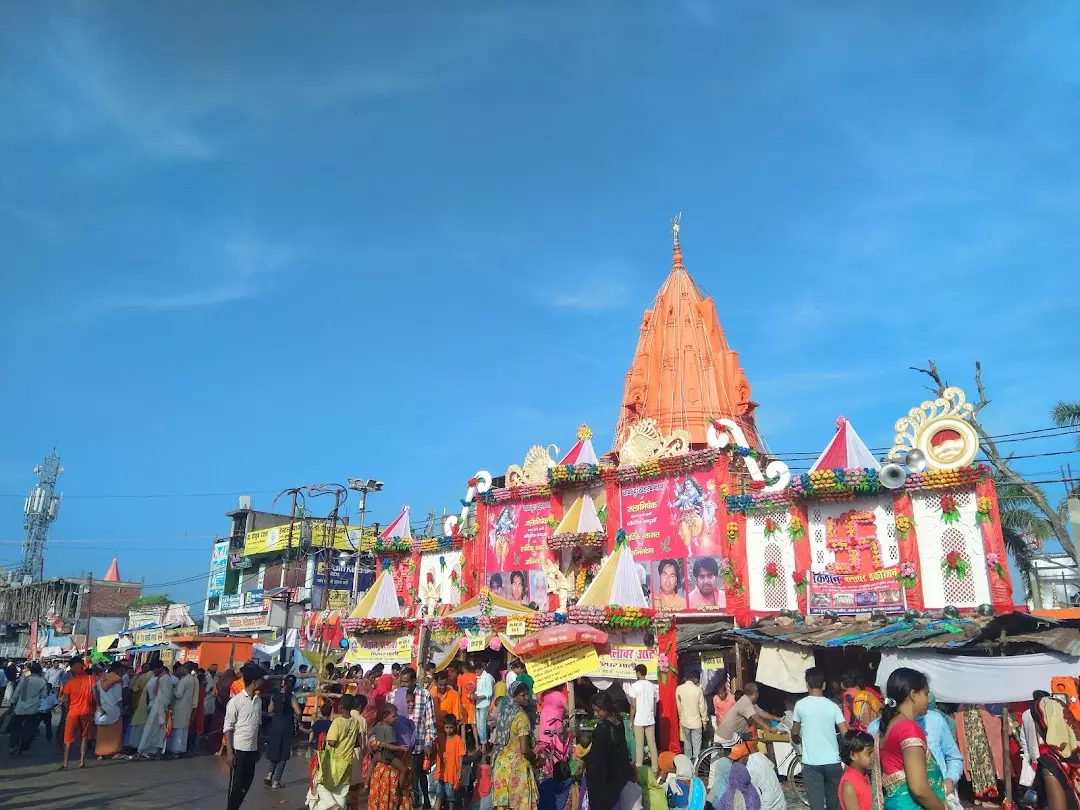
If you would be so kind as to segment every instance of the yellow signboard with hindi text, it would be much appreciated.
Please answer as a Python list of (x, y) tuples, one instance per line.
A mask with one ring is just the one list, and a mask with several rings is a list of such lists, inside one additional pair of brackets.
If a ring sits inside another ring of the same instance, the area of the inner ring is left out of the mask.
[(349, 665), (362, 664), (366, 666), (382, 663), (388, 665), (395, 663), (406, 664), (410, 662), (411, 656), (411, 640), (407, 637), (401, 637), (381, 635), (352, 638), (347, 652), (344, 658), (344, 664)]
[(658, 667), (656, 651), (655, 647), (635, 646), (618, 646), (612, 645), (608, 653), (599, 655), (600, 668), (595, 677), (607, 679), (616, 679), (632, 681), (636, 679), (636, 667), (640, 664), (644, 664), (647, 670), (646, 679), (654, 681), (658, 680)]
[(533, 679), (533, 693), (538, 694), (582, 676), (596, 673), (600, 668), (600, 659), (593, 644), (577, 643), (525, 658), (526, 670)]
[[(292, 524), (290, 545), (290, 524), (285, 524), (274, 527), (248, 532), (244, 537), (243, 555), (248, 556), (286, 551), (290, 546), (298, 550), (310, 536), (310, 546), (316, 548), (326, 548), (330, 528), (328, 523), (311, 521), (307, 522), (299, 520)], [(333, 549), (344, 551), (355, 551), (360, 542), (361, 534), (358, 528), (338, 525), (334, 534)], [(366, 546), (370, 547), (375, 537), (375, 527), (364, 528), (363, 535)]]

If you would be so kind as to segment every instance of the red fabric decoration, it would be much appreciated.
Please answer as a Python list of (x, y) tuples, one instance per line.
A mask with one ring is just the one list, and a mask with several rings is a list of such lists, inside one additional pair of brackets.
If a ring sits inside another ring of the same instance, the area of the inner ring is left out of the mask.
[(915, 566), (915, 588), (904, 588), (907, 601), (907, 606), (913, 610), (924, 610), (922, 582), (922, 568), (919, 564), (919, 549), (918, 528), (915, 524), (915, 517), (911, 505), (911, 497), (906, 492), (902, 492), (893, 499), (893, 514), (897, 516), (906, 515), (911, 522), (911, 527), (908, 531), (907, 537), (901, 540), (899, 531), (896, 536), (896, 543), (900, 550), (900, 562), (909, 562)]
[(659, 683), (659, 702), (657, 722), (658, 745), (659, 749), (677, 753), (681, 752), (676, 695), (678, 683), (676, 639), (675, 621), (668, 629), (658, 637), (658, 651), (666, 656), (672, 669), (667, 678)]
[[(811, 566), (810, 535), (810, 528), (807, 509), (804, 503), (792, 504), (791, 514), (799, 516), (806, 533), (800, 541), (793, 541), (795, 572), (805, 572), (806, 581), (809, 582)], [(796, 593), (798, 606), (798, 610), (808, 616), (808, 594), (809, 590), (807, 586), (801, 594)]]
[(1000, 611), (1009, 611), (1013, 609), (1012, 585), (1000, 523), (999, 502), (993, 478), (987, 475), (982, 477), (976, 486), (975, 498), (988, 497), (991, 502), (991, 520), (980, 522), (985, 554), (995, 553), (1006, 575), (1002, 577), (992, 570), (988, 571), (992, 607)]

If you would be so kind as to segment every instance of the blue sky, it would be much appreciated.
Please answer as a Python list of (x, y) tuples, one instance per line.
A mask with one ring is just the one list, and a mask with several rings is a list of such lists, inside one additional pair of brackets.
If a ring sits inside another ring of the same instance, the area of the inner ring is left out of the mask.
[[(455, 506), (472, 471), (519, 463), (532, 443), (570, 445), (578, 422), (588, 421), (608, 447), (641, 317), (670, 268), (669, 216), (682, 208), (686, 266), (716, 298), (722, 322), (749, 375), (766, 439), (780, 453), (822, 449), (838, 413), (848, 415), (871, 447), (890, 443), (893, 422), (926, 394), (908, 367), (934, 357), (952, 381), (971, 387), (971, 362), (981, 358), (993, 403), (983, 414), (994, 433), (1043, 427), (1055, 399), (1080, 397), (1080, 361), (1066, 336), (1075, 334), (1080, 164), (1076, 161), (1079, 10), (1075, 4), (762, 3), (430, 3), (397, 13), (355, 3), (286, 4), (4, 4), (0, 64), (0, 380), (0, 495), (0, 563), (20, 557), (22, 499), (33, 483), (31, 468), (55, 442), (62, 454), (64, 504), (47, 558), (47, 574), (102, 573), (115, 553), (125, 577), (163, 583), (206, 571), (211, 536), (224, 533), (235, 496), (146, 498), (88, 497), (249, 492), (263, 509), (282, 487), (365, 475), (388, 482), (371, 501), (373, 519), (388, 521), (406, 501), (415, 513)], [(1025, 460), (1026, 470), (1046, 477), (1073, 456)], [(1018, 444), (1023, 454), (1068, 449), (1070, 439)], [(199, 599), (204, 584), (167, 587), (176, 598)]]

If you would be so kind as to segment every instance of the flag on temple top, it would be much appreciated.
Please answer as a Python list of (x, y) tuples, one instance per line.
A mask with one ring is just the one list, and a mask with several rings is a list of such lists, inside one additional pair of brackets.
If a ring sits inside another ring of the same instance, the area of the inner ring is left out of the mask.
[(585, 423), (579, 427), (577, 434), (578, 441), (562, 459), (559, 463), (563, 465), (586, 464), (597, 464), (598, 460), (591, 441), (593, 434), (591, 430)]

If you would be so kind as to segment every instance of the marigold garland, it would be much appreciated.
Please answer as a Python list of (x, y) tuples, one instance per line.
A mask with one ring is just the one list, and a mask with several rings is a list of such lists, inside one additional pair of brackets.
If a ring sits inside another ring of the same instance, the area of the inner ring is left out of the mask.
[(733, 546), (737, 540), (739, 535), (739, 530), (737, 522), (732, 521), (727, 524), (726, 531), (726, 538), (729, 546)]
[(913, 519), (907, 515), (901, 514), (896, 516), (895, 521), (895, 526), (898, 537), (900, 541), (906, 541), (909, 533), (915, 526)]
[(382, 554), (405, 553), (424, 553), (454, 551), (461, 550), (464, 540), (471, 535), (464, 533), (454, 536), (425, 537), (409, 539), (391, 538), (386, 539), (377, 538), (372, 547), (373, 553)]
[(680, 455), (649, 459), (636, 466), (618, 467), (606, 467), (601, 474), (602, 481), (624, 484), (650, 480), (673, 475), (689, 473), (695, 470), (711, 468), (721, 456), (722, 451), (711, 449), (703, 449)]
[(548, 548), (554, 550), (559, 549), (581, 547), (593, 547), (603, 545), (606, 535), (605, 531), (594, 532), (566, 533), (549, 537), (547, 542)]
[(476, 499), (488, 505), (493, 505), (506, 502), (532, 500), (550, 497), (552, 493), (551, 487), (546, 484), (534, 484), (498, 489), (493, 488), (484, 493), (478, 493)]
[(588, 485), (602, 482), (605, 474), (612, 469), (611, 465), (584, 463), (566, 465), (562, 464), (547, 468), (547, 483), (553, 489), (569, 486), (577, 486)]
[(420, 625), (422, 621), (401, 617), (391, 618), (367, 618), (353, 619), (349, 618), (341, 620), (343, 630), (348, 633), (366, 634), (371, 633), (397, 633), (402, 634), (406, 632), (413, 633)]
[(504, 632), (509, 621), (524, 620), (528, 634), (545, 628), (565, 623), (580, 624), (617, 629), (652, 629), (660, 633), (671, 627), (672, 615), (647, 608), (638, 608), (611, 606), (594, 607), (571, 606), (568, 612), (541, 612), (508, 616), (451, 616), (433, 617), (426, 620), (433, 633), (459, 633), (465, 631)]
[(743, 594), (745, 590), (744, 583), (735, 570), (731, 558), (725, 558), (721, 561), (720, 568), (721, 575), (724, 582), (725, 590), (732, 593), (739, 595)]
[(979, 523), (993, 523), (992, 512), (992, 498), (985, 496), (977, 498), (977, 505), (976, 518)]
[(790, 515), (787, 531), (788, 535), (792, 542), (797, 542), (804, 538), (805, 534), (805, 527), (801, 518), (797, 513), (793, 512)]

